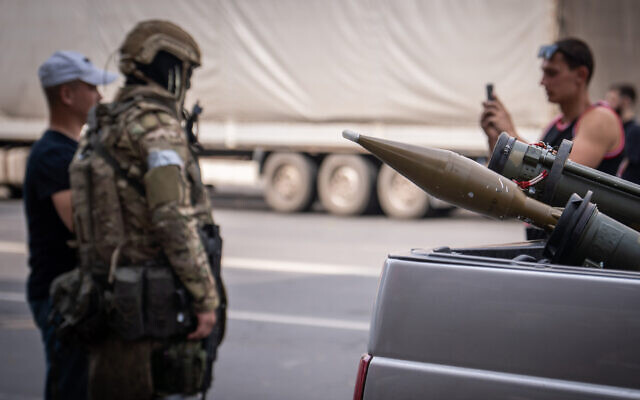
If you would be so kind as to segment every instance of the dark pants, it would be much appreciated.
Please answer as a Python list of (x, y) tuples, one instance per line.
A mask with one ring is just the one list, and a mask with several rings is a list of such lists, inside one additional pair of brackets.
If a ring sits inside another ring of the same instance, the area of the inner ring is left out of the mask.
[(113, 399), (126, 400), (152, 400), (154, 393), (152, 374), (151, 358), (153, 343), (148, 340), (124, 341), (112, 335), (91, 348), (89, 359), (89, 391), (91, 400), (109, 400)]
[[(148, 340), (125, 341), (112, 334), (103, 341), (91, 347), (89, 359), (89, 390), (91, 400), (149, 400), (153, 399), (170, 400), (186, 400), (197, 399), (198, 395), (191, 396), (179, 394), (175, 394), (164, 396), (159, 396), (155, 394), (153, 378), (152, 355), (157, 349), (165, 348), (168, 343), (158, 340)], [(187, 342), (192, 346), (200, 347), (200, 343), (195, 342)]]
[(45, 400), (63, 399), (67, 400), (82, 400), (87, 399), (87, 378), (88, 374), (87, 351), (83, 346), (64, 344), (56, 340), (53, 327), (48, 322), (48, 317), (51, 307), (49, 299), (29, 301), (30, 308), (36, 323), (40, 331), (45, 348), (46, 363)]

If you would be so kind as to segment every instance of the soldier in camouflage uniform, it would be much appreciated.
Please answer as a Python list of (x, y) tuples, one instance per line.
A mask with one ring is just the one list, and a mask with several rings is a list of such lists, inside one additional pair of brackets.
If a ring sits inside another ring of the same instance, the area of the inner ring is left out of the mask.
[[(199, 227), (213, 223), (208, 196), (202, 185), (198, 167), (183, 129), (183, 102), (193, 68), (200, 65), (200, 50), (191, 36), (171, 22), (153, 20), (140, 23), (129, 33), (120, 49), (120, 68), (127, 81), (112, 104), (100, 104), (92, 115), (88, 133), (82, 141), (70, 168), (75, 227), (78, 240), (81, 269), (90, 270), (92, 277), (104, 292), (109, 328), (106, 338), (93, 345), (90, 357), (89, 388), (91, 399), (148, 399), (176, 394), (192, 395), (198, 392), (203, 372), (201, 339), (209, 335), (215, 324), (219, 295), (199, 233)], [(193, 323), (191, 328), (181, 332), (188, 324), (188, 313), (167, 311), (176, 307), (176, 292), (162, 277), (170, 276), (185, 292)]]

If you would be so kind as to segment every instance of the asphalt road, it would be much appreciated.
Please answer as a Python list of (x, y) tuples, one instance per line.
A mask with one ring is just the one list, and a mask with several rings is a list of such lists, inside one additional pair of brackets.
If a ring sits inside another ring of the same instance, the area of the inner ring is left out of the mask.
[[(410, 221), (398, 221), (379, 216), (352, 218), (333, 217), (318, 210), (307, 214), (284, 215), (266, 211), (264, 203), (254, 198), (216, 197), (214, 201), (216, 221), (221, 225), (224, 239), (223, 273), (229, 293), (230, 309), (226, 340), (220, 350), (215, 369), (215, 383), (208, 399), (351, 399), (359, 356), (366, 351), (369, 319), (376, 293), (379, 274), (387, 253), (406, 253), (412, 248), (429, 248), (441, 246), (466, 246), (524, 240), (524, 231), (521, 223), (488, 220), (467, 212), (455, 211), (451, 217)], [(9, 399), (25, 400), (41, 398), (44, 368), (42, 345), (24, 299), (24, 289), (27, 272), (23, 209), (19, 201), (2, 201), (0, 205), (0, 355), (0, 400)]]

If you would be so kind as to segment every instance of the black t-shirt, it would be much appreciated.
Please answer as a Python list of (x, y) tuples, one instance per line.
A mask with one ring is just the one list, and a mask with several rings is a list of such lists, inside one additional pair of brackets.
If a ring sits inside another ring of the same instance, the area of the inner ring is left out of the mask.
[(624, 123), (625, 137), (626, 142), (625, 147), (625, 152), (629, 162), (627, 167), (622, 174), (622, 178), (640, 185), (640, 125), (633, 119)]
[(40, 139), (33, 146), (27, 162), (23, 193), (28, 232), (29, 258), (30, 273), (27, 285), (28, 299), (33, 300), (48, 298), (50, 284), (57, 276), (76, 267), (76, 252), (68, 246), (67, 241), (73, 238), (72, 232), (65, 226), (54, 207), (51, 195), (70, 188), (70, 183), (68, 169), (78, 145), (76, 141), (57, 131), (47, 130)]

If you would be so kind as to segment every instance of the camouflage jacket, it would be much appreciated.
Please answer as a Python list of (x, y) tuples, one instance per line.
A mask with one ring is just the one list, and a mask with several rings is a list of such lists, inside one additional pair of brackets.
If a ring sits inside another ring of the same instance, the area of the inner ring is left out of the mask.
[[(211, 209), (206, 191), (202, 184), (197, 163), (192, 154), (181, 124), (175, 101), (146, 86), (126, 86), (118, 94), (114, 103), (98, 105), (91, 118), (89, 130), (81, 142), (70, 168), (74, 222), (81, 264), (89, 266), (95, 276), (112, 276), (116, 267), (158, 264), (168, 264), (192, 296), (194, 312), (214, 311), (220, 301), (198, 231), (199, 224), (212, 223)], [(106, 152), (114, 163), (110, 164), (96, 149)]]

